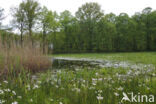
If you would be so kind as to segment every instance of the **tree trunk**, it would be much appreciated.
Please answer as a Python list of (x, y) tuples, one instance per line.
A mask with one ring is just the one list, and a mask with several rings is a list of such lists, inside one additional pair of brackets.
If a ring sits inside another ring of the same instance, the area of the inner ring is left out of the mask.
[(45, 39), (46, 37), (45, 26), (43, 26), (43, 54), (45, 54)]
[(23, 47), (23, 26), (21, 24), (21, 47)]
[(29, 28), (29, 34), (31, 42), (32, 48), (34, 44), (32, 34), (32, 30), (33, 29)]

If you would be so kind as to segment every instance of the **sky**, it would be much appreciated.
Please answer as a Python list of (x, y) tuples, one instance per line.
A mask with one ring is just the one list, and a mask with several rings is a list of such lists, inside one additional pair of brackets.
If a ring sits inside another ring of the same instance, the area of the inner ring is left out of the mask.
[[(146, 7), (150, 7), (154, 9), (152, 10), (156, 10), (156, 0), (35, 0), (39, 2), (41, 6), (45, 6), (50, 10), (55, 11), (59, 13), (65, 10), (69, 10), (74, 16), (75, 13), (81, 5), (86, 3), (87, 2), (96, 2), (101, 5), (101, 7), (105, 14), (110, 13), (116, 13), (114, 14), (118, 15), (123, 12), (124, 12), (130, 15), (130, 16), (134, 14), (136, 12), (140, 12)], [(11, 19), (10, 12), (10, 8), (13, 7), (17, 7), (22, 0), (0, 0), (0, 7), (5, 9), (5, 15), (6, 17), (3, 23), (5, 25), (9, 24), (9, 22)]]

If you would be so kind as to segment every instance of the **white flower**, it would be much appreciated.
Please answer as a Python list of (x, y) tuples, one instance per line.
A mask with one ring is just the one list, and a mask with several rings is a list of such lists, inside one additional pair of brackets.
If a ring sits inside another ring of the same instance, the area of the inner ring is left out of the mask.
[(97, 99), (99, 100), (103, 100), (103, 97), (99, 94), (98, 93)]
[(23, 97), (21, 96), (16, 97), (20, 99)]
[(93, 86), (89, 87), (90, 91), (92, 89), (95, 89), (95, 87), (91, 87)]
[(92, 78), (92, 81), (97, 81), (97, 79), (96, 78)]
[(72, 91), (80, 92), (81, 90), (78, 88), (73, 88)]
[(119, 96), (119, 94), (115, 92), (114, 94), (115, 96)]
[(133, 74), (138, 75), (139, 75), (139, 73), (141, 72), (137, 71)]
[(97, 91), (94, 92), (97, 93)]
[(95, 86), (97, 84), (94, 82), (91, 84)]
[(8, 89), (4, 89), (5, 92), (10, 92), (12, 90)]
[(2, 104), (6, 102), (4, 100), (0, 100), (0, 104)]
[(25, 86), (28, 87), (30, 87), (30, 85)]
[(80, 89), (79, 88), (75, 88), (76, 91), (79, 92), (80, 92)]
[(61, 102), (59, 102), (59, 104), (64, 104)]
[(54, 86), (57, 88), (60, 86), (56, 85)]
[(94, 74), (97, 76), (100, 74), (96, 73)]
[(107, 80), (109, 81), (113, 79), (111, 78), (110, 76)]
[(14, 101), (16, 102), (12, 102), (11, 104), (18, 104), (18, 102)]
[(154, 72), (152, 75), (154, 78), (156, 75)]
[(30, 98), (30, 102), (33, 102), (32, 98), (31, 100)]
[(15, 95), (16, 95), (16, 92), (14, 91), (11, 92)]
[(51, 85), (54, 85), (54, 82), (51, 82)]
[(52, 99), (50, 99), (50, 101), (55, 101)]
[(76, 85), (77, 84), (73, 84), (74, 88)]
[(102, 90), (98, 90), (99, 93), (102, 93)]
[(124, 90), (123, 89), (121, 86), (117, 89), (120, 91)]
[(102, 81), (104, 79), (100, 78), (99, 77), (98, 81)]
[(33, 75), (32, 78), (32, 80), (37, 80), (37, 76)]
[(83, 80), (83, 84), (84, 83), (87, 81)]
[(31, 89), (30, 86), (30, 85), (25, 86), (28, 88), (29, 91)]
[(34, 89), (40, 88), (39, 87), (39, 86), (35, 84), (33, 88)]
[(85, 84), (80, 85), (83, 87), (86, 87)]
[(61, 70), (58, 70), (57, 73), (61, 73)]
[(147, 90), (150, 90), (149, 86), (148, 88), (147, 86)]
[(5, 93), (4, 92), (3, 90), (0, 90), (0, 95)]
[(7, 84), (9, 82), (5, 80), (6, 81), (2, 81)]

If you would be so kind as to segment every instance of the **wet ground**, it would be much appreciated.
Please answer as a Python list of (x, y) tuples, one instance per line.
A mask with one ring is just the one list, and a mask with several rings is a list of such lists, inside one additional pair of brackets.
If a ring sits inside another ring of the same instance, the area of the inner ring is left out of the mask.
[(143, 64), (139, 63), (139, 64), (134, 63), (125, 61), (118, 61), (104, 60), (94, 59), (78, 58), (68, 58), (56, 57), (58, 58), (54, 58), (53, 61), (53, 67), (56, 68), (63, 68), (72, 69), (83, 68), (87, 68), (91, 69), (94, 68), (121, 68), (128, 69), (126, 68), (134, 70), (139, 71), (143, 70), (145, 72), (143, 73), (150, 72), (155, 69), (154, 65), (150, 64)]

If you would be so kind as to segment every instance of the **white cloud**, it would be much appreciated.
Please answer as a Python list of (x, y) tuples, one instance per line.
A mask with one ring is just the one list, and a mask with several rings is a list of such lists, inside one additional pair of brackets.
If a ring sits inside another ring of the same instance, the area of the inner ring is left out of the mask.
[[(132, 15), (136, 12), (139, 12), (143, 10), (146, 7), (151, 7), (155, 10), (156, 8), (155, 3), (156, 5), (156, 0), (36, 0), (39, 1), (42, 6), (44, 5), (48, 7), (47, 8), (53, 11), (61, 12), (65, 10), (68, 10), (72, 12), (73, 15), (78, 9), (81, 5), (87, 2), (98, 2), (101, 6), (105, 13), (109, 13), (112, 12), (118, 15), (119, 13), (124, 12), (129, 13), (127, 14)], [(5, 9), (5, 15), (9, 17), (4, 21), (4, 24), (8, 24), (10, 19), (11, 19), (9, 12), (10, 11), (10, 7), (16, 6), (23, 0), (0, 0), (0, 7), (1, 7)]]

